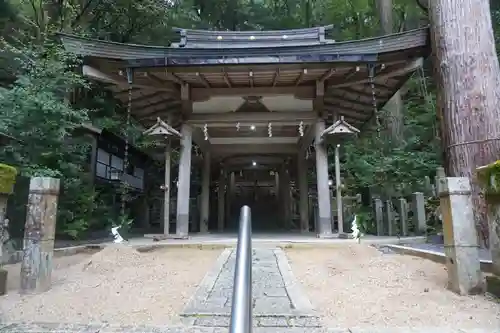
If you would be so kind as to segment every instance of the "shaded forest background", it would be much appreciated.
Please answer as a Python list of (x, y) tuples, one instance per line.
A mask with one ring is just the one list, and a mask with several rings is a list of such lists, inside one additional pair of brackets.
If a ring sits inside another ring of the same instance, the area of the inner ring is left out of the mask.
[[(22, 141), (11, 143), (0, 152), (0, 161), (16, 166), (23, 175), (48, 175), (63, 178), (64, 192), (73, 194), (61, 198), (57, 232), (77, 238), (88, 228), (109, 225), (106, 203), (99, 200), (95, 189), (91, 186), (84, 168), (90, 147), (86, 141), (70, 135), (82, 123), (89, 122), (123, 135), (129, 131), (134, 144), (147, 148), (148, 144), (139, 136), (142, 130), (138, 124), (132, 124), (132, 128), (123, 129), (123, 106), (117, 103), (97, 84), (86, 81), (77, 72), (78, 60), (64, 53), (54, 36), (54, 32), (61, 31), (119, 42), (158, 45), (168, 45), (174, 38), (172, 27), (224, 30), (253, 30), (298, 28), (334, 24), (330, 38), (341, 41), (370, 37), (422, 27), (428, 24), (427, 16), (416, 0), (114, 0), (0, 0), (0, 80), (0, 132), (6, 133)], [(442, 165), (443, 156), (439, 130), (440, 126), (435, 109), (435, 90), (430, 63), (426, 63), (374, 119), (363, 128), (359, 139), (344, 147), (343, 167), (347, 192), (355, 193), (364, 188), (372, 187), (383, 193), (407, 192), (422, 186), (425, 176), (433, 177), (436, 167)], [(500, 36), (500, 6), (493, 4), (491, 13), (498, 38)], [(73, 91), (80, 91), (69, 100), (68, 93)], [(485, 228), (479, 223), (478, 230), (482, 233)], [(366, 219), (370, 220), (369, 211), (365, 211)]]

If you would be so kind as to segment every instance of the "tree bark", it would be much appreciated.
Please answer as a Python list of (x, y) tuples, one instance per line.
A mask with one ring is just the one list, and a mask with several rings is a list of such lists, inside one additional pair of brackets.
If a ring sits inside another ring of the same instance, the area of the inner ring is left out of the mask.
[(438, 87), (437, 97), (438, 107), (442, 115), (443, 142), (446, 156), (447, 175), (452, 176), (471, 177), (473, 185), (473, 200), (476, 226), (483, 245), (488, 245), (488, 231), (486, 219), (486, 206), (475, 178), (475, 169), (479, 166), (488, 164), (498, 159), (500, 155), (500, 111), (498, 107), (500, 79), (499, 63), (496, 54), (489, 1), (455, 0), (437, 0), (429, 2), (429, 14), (431, 25), (431, 39), (434, 57), (435, 77)]
[[(386, 120), (389, 136), (393, 144), (397, 144), (402, 142), (403, 136), (404, 117), (403, 112), (403, 104), (401, 95), (401, 91), (397, 91), (387, 103), (385, 107), (388, 113), (386, 116)], [(384, 35), (390, 34), (394, 32), (393, 27), (393, 0), (377, 0), (377, 5), (379, 14), (381, 33)]]

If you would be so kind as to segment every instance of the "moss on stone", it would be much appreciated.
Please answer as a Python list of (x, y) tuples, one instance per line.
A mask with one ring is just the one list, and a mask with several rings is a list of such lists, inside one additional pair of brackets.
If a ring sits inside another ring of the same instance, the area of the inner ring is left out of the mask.
[(17, 174), (18, 173), (16, 168), (5, 164), (0, 164), (0, 193), (5, 194), (11, 194), (13, 191), (14, 185), (16, 180)]

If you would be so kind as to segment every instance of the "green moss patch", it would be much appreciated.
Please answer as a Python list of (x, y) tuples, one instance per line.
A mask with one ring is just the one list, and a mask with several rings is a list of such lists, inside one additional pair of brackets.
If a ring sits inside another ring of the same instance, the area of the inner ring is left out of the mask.
[(487, 194), (500, 194), (500, 160), (487, 165), (477, 168), (478, 179), (481, 184), (484, 188)]
[(17, 175), (17, 169), (11, 166), (4, 164), (0, 164), (0, 193), (5, 194), (10, 194), (14, 191), (13, 190)]

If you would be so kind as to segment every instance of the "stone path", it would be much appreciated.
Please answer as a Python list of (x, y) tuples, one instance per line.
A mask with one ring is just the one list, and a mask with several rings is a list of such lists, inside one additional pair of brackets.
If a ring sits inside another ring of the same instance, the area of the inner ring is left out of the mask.
[[(280, 248), (254, 248), (252, 255), (252, 287), (254, 327), (320, 327), (319, 319), (316, 315), (310, 302), (298, 283), (295, 279), (285, 253)], [(221, 327), (228, 327), (230, 318), (236, 251), (235, 249), (226, 249), (220, 256), (213, 270), (207, 274), (182, 314), (185, 324), (198, 326)]]
[[(196, 327), (174, 326), (167, 327), (136, 325), (138, 326), (97, 325), (70, 324), (33, 323), (29, 324), (0, 324), (0, 333), (228, 333), (228, 327)], [(273, 327), (257, 327), (252, 329), (252, 333), (500, 333), (500, 330), (475, 329), (441, 328), (380, 328), (376, 327), (370, 328), (352, 328), (348, 329), (330, 328), (319, 328), (291, 327), (287, 328)]]

